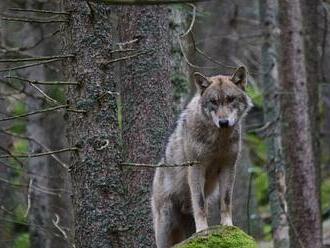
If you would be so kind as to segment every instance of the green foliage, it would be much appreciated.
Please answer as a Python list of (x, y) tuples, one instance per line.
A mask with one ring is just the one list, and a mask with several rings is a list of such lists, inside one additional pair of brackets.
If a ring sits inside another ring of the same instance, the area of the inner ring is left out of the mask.
[(252, 100), (253, 104), (257, 107), (262, 108), (263, 106), (263, 95), (259, 88), (255, 86), (248, 84), (246, 88), (246, 91), (248, 95)]
[(213, 227), (208, 230), (206, 235), (202, 235), (198, 234), (194, 236), (186, 242), (185, 242), (174, 247), (178, 248), (239, 248), (255, 248), (257, 247), (256, 243), (253, 238), (249, 236), (237, 227), (221, 226), (216, 226), (218, 227)]
[(15, 101), (15, 103), (13, 107), (12, 113), (14, 114), (12, 115), (19, 115), (27, 113), (26, 104), (22, 103), (24, 102), (19, 101)]
[(330, 209), (330, 178), (329, 178), (322, 180), (321, 190), (321, 194), (322, 210), (325, 211)]
[(246, 141), (250, 149), (253, 153), (250, 155), (254, 156), (251, 158), (258, 164), (265, 164), (265, 163), (267, 160), (267, 154), (266, 145), (263, 139), (254, 134), (247, 134), (246, 137)]
[[(13, 123), (10, 128), (10, 131), (16, 133), (20, 134), (25, 133), (26, 129), (26, 121), (22, 119), (15, 119), (13, 122)], [(21, 101), (16, 101), (11, 105), (12, 107), (12, 115), (19, 115), (27, 113), (27, 108), (25, 103)]]
[(27, 217), (25, 217), (26, 209), (27, 208), (23, 207), (23, 205), (18, 205), (15, 209), (15, 221), (25, 223), (27, 221)]
[(14, 152), (17, 153), (24, 153), (28, 152), (28, 141), (24, 139), (19, 139), (14, 142)]
[(30, 238), (28, 233), (22, 233), (24, 234), (20, 234), (15, 240), (13, 246), (13, 248), (28, 248), (32, 247), (30, 245)]
[(188, 79), (182, 74), (177, 73), (171, 75), (171, 81), (174, 87), (174, 96), (177, 101), (179, 99), (183, 96), (181, 95), (186, 95), (188, 91), (188, 84), (189, 86)]
[(265, 206), (267, 203), (268, 205), (268, 177), (266, 172), (262, 170), (261, 170), (257, 173), (256, 173), (254, 182), (255, 184), (256, 194), (258, 205)]
[(271, 241), (272, 239), (272, 226), (269, 224), (264, 224), (263, 227), (263, 232), (265, 236), (264, 235), (264, 240)]
[(65, 87), (56, 85), (50, 85), (52, 86), (48, 86), (47, 90), (47, 94), (52, 98), (58, 101), (59, 102), (64, 104), (66, 100), (65, 91)]
[(26, 121), (18, 119), (17, 118), (11, 126), (10, 129), (11, 132), (19, 134), (22, 134), (26, 132)]

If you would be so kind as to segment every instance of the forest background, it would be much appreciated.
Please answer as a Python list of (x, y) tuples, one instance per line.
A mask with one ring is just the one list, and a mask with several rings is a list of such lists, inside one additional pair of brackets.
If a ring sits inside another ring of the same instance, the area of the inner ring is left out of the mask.
[[(150, 191), (153, 172), (175, 123), (175, 119), (195, 92), (192, 73), (196, 71), (209, 75), (230, 74), (241, 64), (249, 69), (247, 92), (255, 104), (244, 125), (243, 149), (237, 172), (234, 196), (234, 223), (256, 239), (261, 247), (330, 247), (330, 86), (329, 18), (330, 2), (326, 0), (285, 0), (157, 1), (101, 0), (97, 1), (19, 0), (0, 0), (0, 247), (31, 248), (66, 247), (155, 247), (150, 210)], [(210, 223), (218, 224), (218, 206), (212, 206)]]

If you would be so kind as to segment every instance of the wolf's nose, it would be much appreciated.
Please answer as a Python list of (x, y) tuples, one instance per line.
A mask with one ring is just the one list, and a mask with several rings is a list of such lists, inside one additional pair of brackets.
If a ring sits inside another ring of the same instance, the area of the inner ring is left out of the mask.
[(227, 120), (219, 120), (219, 126), (223, 128), (225, 128), (229, 126), (229, 121)]

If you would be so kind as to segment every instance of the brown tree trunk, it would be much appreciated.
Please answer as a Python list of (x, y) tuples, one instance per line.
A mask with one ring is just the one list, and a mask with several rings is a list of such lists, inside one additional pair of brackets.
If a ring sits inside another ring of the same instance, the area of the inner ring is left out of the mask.
[[(141, 163), (157, 163), (163, 151), (166, 134), (173, 123), (174, 106), (172, 93), (173, 88), (170, 82), (169, 20), (168, 9), (164, 7), (139, 7), (122, 7), (120, 12), (119, 25), (121, 42), (132, 40), (136, 37), (140, 37), (138, 42), (130, 46), (138, 51), (151, 51), (150, 53), (122, 62), (120, 69), (121, 74), (119, 87), (121, 96), (122, 110), (123, 156), (127, 161)], [(132, 247), (154, 247), (153, 225), (152, 225), (150, 201), (153, 174), (154, 170), (137, 169), (127, 170), (125, 179), (128, 191), (132, 196), (126, 210), (130, 212), (132, 217), (128, 222), (134, 225), (126, 237), (126, 241)]]
[[(79, 81), (80, 87), (70, 87), (68, 94), (68, 103), (76, 109), (85, 110), (86, 114), (68, 113), (68, 136), (70, 145), (79, 147), (79, 152), (72, 154), (71, 174), (73, 187), (73, 197), (75, 220), (75, 247), (153, 247), (154, 242), (149, 204), (149, 195), (152, 172), (134, 168), (119, 166), (122, 161), (155, 163), (160, 153), (164, 134), (172, 119), (173, 108), (169, 107), (171, 96), (171, 86), (169, 82), (169, 67), (168, 20), (166, 8), (158, 7), (109, 7), (101, 4), (89, 5), (84, 1), (64, 1), (65, 10), (73, 12), (67, 29), (66, 46), (67, 53), (76, 53), (76, 58), (67, 64), (67, 73), (70, 81)], [(134, 54), (140, 54), (127, 59), (121, 64), (112, 61), (127, 55), (123, 52), (113, 53), (110, 52), (121, 48), (135, 48)], [(119, 26), (120, 33), (115, 32)]]
[(321, 164), (320, 157), (321, 159), (320, 142), (320, 121), (319, 98), (320, 72), (320, 61), (321, 59), (319, 49), (321, 44), (320, 39), (320, 32), (319, 23), (321, 19), (320, 16), (321, 0), (300, 0), (303, 18), (304, 37), (305, 55), (307, 82), (307, 88), (309, 96), (309, 112), (311, 123), (311, 131), (314, 155), (314, 164), (316, 171), (316, 180), (319, 201), (321, 197), (321, 184), (322, 180), (321, 175)]
[(276, 15), (277, 11), (277, 5), (275, 1), (271, 0), (260, 0), (260, 11), (262, 27), (264, 28), (264, 40), (262, 48), (262, 73), (264, 100), (264, 115), (265, 123), (268, 123), (271, 128), (269, 138), (268, 136), (266, 141), (267, 151), (267, 168), (269, 184), (269, 198), (272, 216), (272, 223), (274, 247), (277, 248), (288, 248), (289, 246), (288, 221), (286, 216), (286, 212), (287, 205), (285, 197), (286, 192), (285, 177), (285, 170), (283, 162), (282, 149), (280, 135), (279, 136), (280, 128), (279, 117), (280, 111), (278, 94), (279, 92), (279, 80), (276, 42), (277, 36), (277, 28), (278, 28)]
[(282, 141), (286, 168), (288, 196), (288, 207), (290, 220), (292, 224), (290, 227), (290, 241), (291, 247), (313, 247), (317, 248), (321, 247), (321, 225), (319, 200), (316, 179), (316, 174), (311, 131), (311, 124), (308, 105), (307, 76), (305, 65), (304, 48), (304, 39), (302, 29), (302, 17), (299, 0), (280, 0), (279, 3), (281, 36), (281, 49), (282, 59), (280, 68), (281, 82), (281, 115)]

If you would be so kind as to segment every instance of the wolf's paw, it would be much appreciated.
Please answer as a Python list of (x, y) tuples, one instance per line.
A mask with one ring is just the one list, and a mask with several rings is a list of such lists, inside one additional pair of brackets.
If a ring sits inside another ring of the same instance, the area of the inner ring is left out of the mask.
[(221, 220), (221, 225), (228, 226), (233, 226), (233, 224), (232, 219), (228, 217), (229, 218), (223, 218), (225, 219)]

